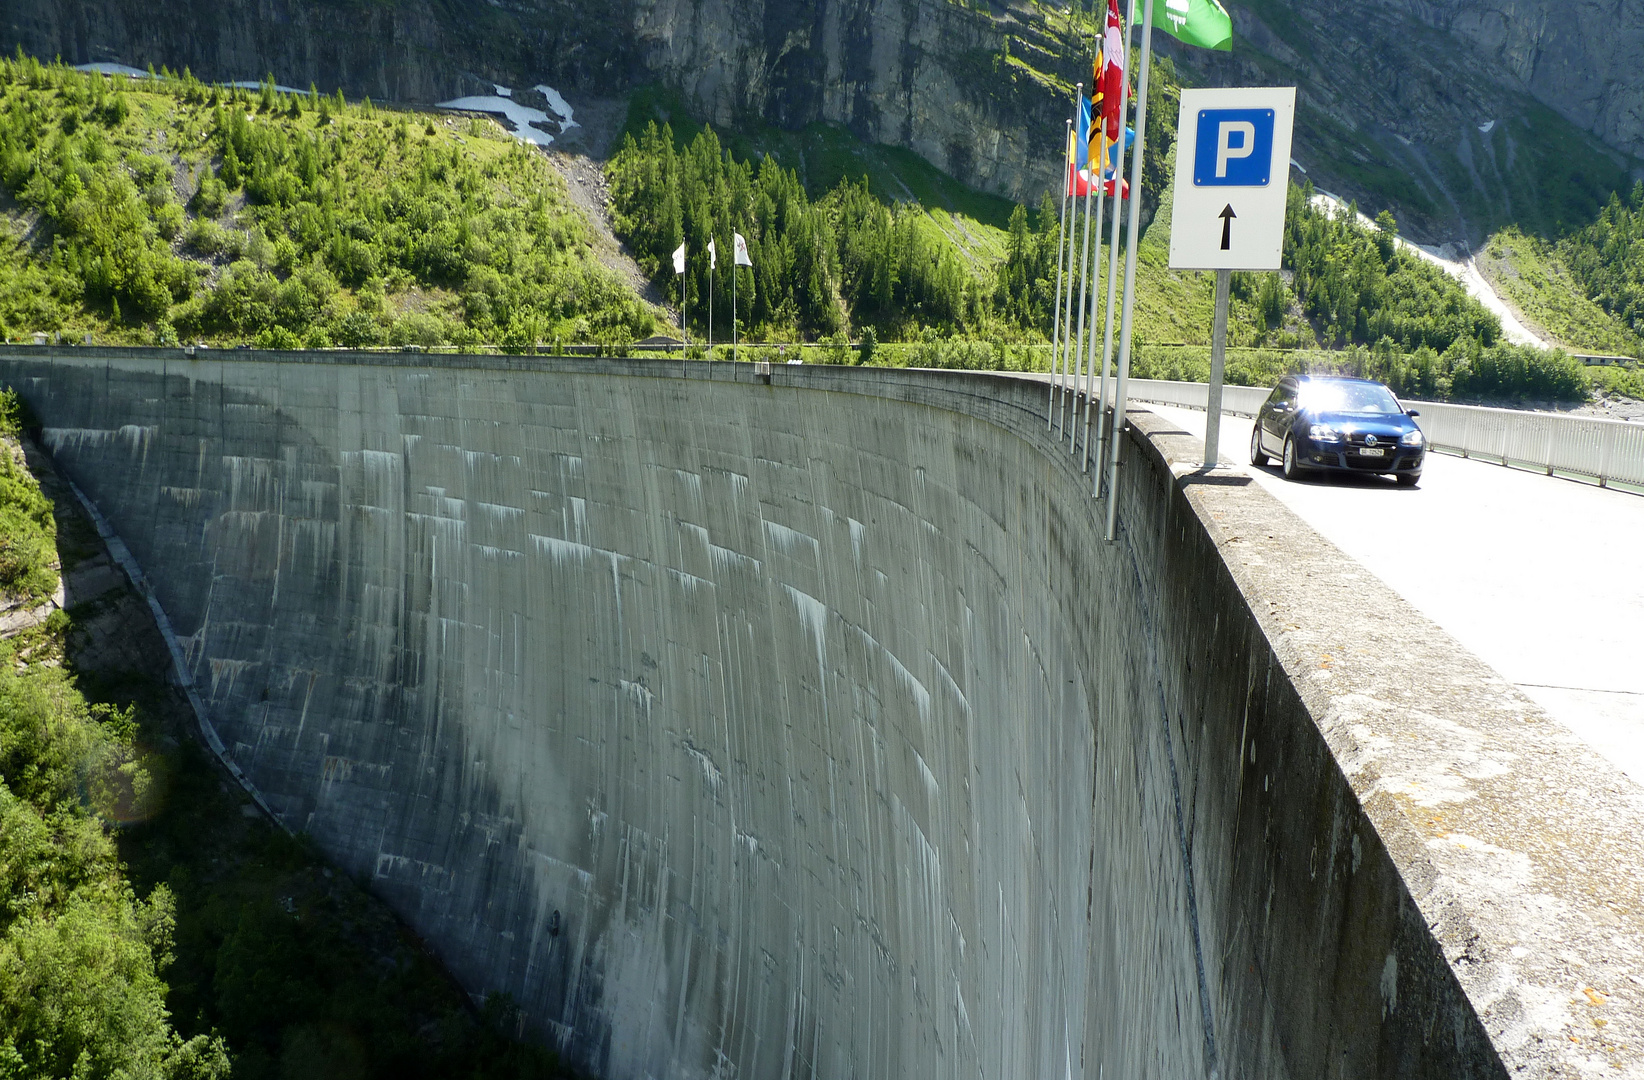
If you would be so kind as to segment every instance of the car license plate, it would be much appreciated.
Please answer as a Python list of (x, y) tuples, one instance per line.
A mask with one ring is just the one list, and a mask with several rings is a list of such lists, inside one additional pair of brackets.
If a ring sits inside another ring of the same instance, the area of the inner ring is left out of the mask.
[(1386, 453), (1385, 449), (1379, 448), (1362, 447), (1357, 450), (1359, 455), (1365, 457), (1384, 457)]

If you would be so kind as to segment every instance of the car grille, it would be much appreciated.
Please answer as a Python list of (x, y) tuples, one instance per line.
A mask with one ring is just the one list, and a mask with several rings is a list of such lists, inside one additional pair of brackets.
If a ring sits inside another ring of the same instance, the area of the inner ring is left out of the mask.
[(1350, 468), (1374, 471), (1385, 471), (1392, 468), (1397, 456), (1374, 458), (1359, 457), (1354, 453), (1350, 453), (1345, 456), (1346, 463)]
[(1386, 456), (1366, 458), (1358, 455), (1358, 449), (1368, 445), (1366, 432), (1355, 432), (1346, 437), (1343, 458), (1348, 469), (1381, 472), (1392, 471), (1401, 458), (1409, 449), (1401, 446), (1397, 436), (1376, 434), (1376, 447), (1384, 450)]

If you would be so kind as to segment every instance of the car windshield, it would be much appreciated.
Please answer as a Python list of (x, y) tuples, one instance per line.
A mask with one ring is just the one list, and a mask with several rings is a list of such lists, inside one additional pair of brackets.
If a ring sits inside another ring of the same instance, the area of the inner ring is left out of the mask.
[(1323, 382), (1304, 384), (1301, 395), (1303, 407), (1319, 412), (1371, 414), (1398, 414), (1403, 411), (1391, 393), (1383, 385), (1367, 382)]

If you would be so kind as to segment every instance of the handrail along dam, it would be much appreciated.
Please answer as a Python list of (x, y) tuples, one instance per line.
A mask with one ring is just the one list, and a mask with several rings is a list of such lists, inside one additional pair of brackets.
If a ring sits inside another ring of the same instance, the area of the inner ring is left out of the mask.
[[(751, 365), (492, 357), (367, 356), (18, 348), (0, 351), (0, 374), (33, 408), (42, 441), (140, 562), (175, 632), (212, 726), (268, 807), (397, 907), (470, 992), (508, 991), (538, 1034), (600, 1077), (1250, 1077), (1550, 1075), (1584, 1047), (1556, 1044), (1568, 968), (1613, 983), (1612, 1039), (1641, 1044), (1626, 978), (1641, 973), (1638, 921), (1604, 924), (1585, 891), (1560, 884), (1568, 859), (1636, 913), (1638, 884), (1608, 853), (1636, 838), (1644, 807), (1574, 740), (1524, 720), (1535, 707), (1315, 536), (1237, 475), (1193, 475), (1190, 445), (1151, 415), (1135, 412), (1119, 492), (1120, 540), (1104, 542), (1105, 505), (1045, 426), (1043, 384), (1002, 376), (796, 366), (759, 379)], [(1584, 786), (1600, 820), (1583, 829), (1529, 821), (1547, 777)], [(1495, 902), (1492, 851), (1514, 855), (1518, 886), (1546, 903)]]

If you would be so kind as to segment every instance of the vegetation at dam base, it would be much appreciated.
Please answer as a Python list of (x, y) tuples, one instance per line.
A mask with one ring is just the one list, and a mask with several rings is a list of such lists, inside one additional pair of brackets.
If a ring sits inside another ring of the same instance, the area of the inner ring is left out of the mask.
[[(348, 877), (331, 869), (305, 842), (268, 823), (194, 738), (189, 707), (162, 677), (167, 656), (140, 598), (124, 586), (48, 616), (0, 641), (0, 1077), (220, 1079), (227, 1078), (473, 1078), (535, 1080), (569, 1076), (548, 1051), (516, 1041), (517, 1016), (505, 998), (493, 998), (477, 1011), (406, 927)], [(5, 552), (4, 600), (28, 608), (52, 594), (60, 578), (103, 556), (95, 531), (77, 511), (54, 505), (15, 452), (22, 423), (10, 391), (0, 395), (0, 549)], [(131, 663), (146, 642), (149, 663)]]
[[(138, 757), (134, 712), (85, 700), (62, 665), (61, 645), (68, 618), (56, 610), (44, 623), (0, 642), (0, 1076), (227, 1076), (227, 1050), (221, 1039), (203, 1033), (185, 1041), (168, 1023), (161, 971), (171, 958), (175, 919), (174, 895), (162, 884), (140, 899), (124, 876), (108, 823), (145, 812), (154, 792), (151, 774)], [(55, 523), (51, 505), (13, 450), (20, 426), (16, 398), (7, 391), (0, 404), (0, 545), (4, 560), (0, 584), (9, 603), (30, 604), (50, 594), (58, 584)]]

